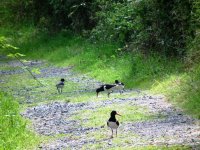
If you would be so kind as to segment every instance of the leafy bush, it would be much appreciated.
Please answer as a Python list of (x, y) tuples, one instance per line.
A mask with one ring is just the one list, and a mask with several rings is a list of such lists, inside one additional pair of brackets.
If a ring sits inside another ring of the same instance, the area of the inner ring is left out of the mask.
[(97, 12), (98, 19), (99, 21), (96, 27), (92, 32), (92, 38), (96, 38), (104, 40), (109, 40), (113, 41), (126, 42), (134, 44), (136, 48), (149, 52), (152, 50), (171, 56), (181, 55), (185, 53), (185, 48), (187, 39), (191, 36), (190, 20), (191, 16), (191, 10), (192, 2), (188, 0), (175, 0), (171, 1), (161, 0), (144, 0), (136, 1), (138, 0), (128, 1), (110, 1), (98, 0), (99, 5), (101, 5), (101, 10)]
[(190, 42), (194, 37), (194, 33), (197, 27), (193, 25), (192, 16), (197, 20), (199, 19), (198, 15), (199, 11), (199, 5), (197, 0), (192, 1), (188, 0), (175, 0), (171, 1), (163, 0), (123, 0), (112, 0), (108, 1), (104, 0), (46, 0), (42, 1), (36, 0), (23, 0), (3, 1), (5, 6), (1, 6), (4, 18), (11, 16), (13, 20), (17, 20), (20, 22), (26, 19), (33, 21), (38, 27), (53, 31), (57, 31), (57, 29), (68, 28), (79, 33), (83, 32), (87, 34), (89, 29), (91, 32), (91, 39), (98, 40), (120, 42), (122, 45), (129, 44), (133, 45), (134, 49), (142, 50), (144, 52), (149, 53), (153, 50), (162, 54), (170, 56), (185, 56), (187, 41)]
[(91, 0), (67, 0), (63, 1), (57, 0), (48, 0), (53, 9), (53, 19), (52, 17), (53, 24), (54, 24), (60, 27), (70, 27), (75, 31), (81, 32), (83, 29), (91, 29), (94, 25), (93, 18), (92, 20), (93, 12), (93, 4)]
[(187, 49), (188, 49), (187, 54), (186, 61), (185, 61), (187, 68), (193, 68), (194, 65), (194, 68), (196, 64), (199, 65), (200, 63), (200, 33), (200, 4), (198, 0), (194, 0), (193, 3), (193, 11), (192, 20), (191, 25), (192, 23), (192, 28), (194, 28), (195, 29), (193, 35), (194, 33), (194, 38), (189, 41), (191, 42), (188, 42)]

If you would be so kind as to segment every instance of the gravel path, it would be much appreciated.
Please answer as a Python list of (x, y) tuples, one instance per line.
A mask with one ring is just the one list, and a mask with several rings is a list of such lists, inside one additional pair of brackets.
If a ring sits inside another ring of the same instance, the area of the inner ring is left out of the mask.
[[(28, 109), (24, 114), (24, 116), (32, 120), (34, 125), (34, 129), (39, 133), (44, 135), (48, 135), (65, 134), (69, 133), (73, 135), (79, 136), (78, 140), (73, 138), (68, 137), (60, 138), (56, 140), (51, 143), (45, 144), (40, 147), (43, 149), (60, 149), (67, 148), (80, 149), (83, 145), (88, 143), (92, 144), (99, 143), (93, 138), (89, 139), (81, 137), (87, 137), (88, 132), (93, 132), (97, 130), (103, 130), (102, 127), (83, 128), (78, 120), (72, 120), (66, 119), (78, 111), (85, 109), (93, 109), (110, 105), (123, 103), (127, 101), (130, 105), (147, 106), (152, 113), (158, 113), (165, 116), (164, 118), (155, 118), (154, 120), (146, 121), (124, 123), (120, 126), (119, 131), (120, 132), (137, 134), (140, 137), (133, 137), (131, 146), (164, 145), (189, 145), (193, 146), (193, 149), (199, 149), (194, 146), (199, 145), (200, 143), (200, 130), (199, 121), (192, 118), (186, 115), (181, 111), (176, 109), (168, 103), (164, 102), (164, 98), (151, 96), (149, 97), (141, 97), (122, 99), (116, 99), (101, 101), (97, 103), (92, 102), (75, 104), (54, 102), (54, 103), (43, 105)], [(101, 139), (106, 143), (107, 143), (105, 148), (113, 147), (114, 145), (110, 144), (111, 140), (109, 139)]]
[[(83, 110), (93, 110), (115, 104), (120, 104), (127, 103), (131, 106), (148, 107), (150, 114), (157, 114), (155, 118), (150, 120), (131, 122), (123, 122), (119, 128), (119, 133), (134, 135), (137, 135), (131, 137), (131, 142), (123, 144), (119, 146), (143, 146), (154, 145), (158, 146), (185, 145), (190, 145), (193, 149), (198, 150), (200, 143), (200, 124), (199, 120), (194, 119), (184, 114), (180, 109), (176, 108), (164, 100), (166, 99), (161, 95), (151, 95), (143, 91), (135, 90), (126, 90), (124, 94), (124, 98), (115, 98), (115, 94), (111, 94), (112, 98), (108, 99), (105, 95), (105, 99), (98, 101), (90, 101), (82, 103), (63, 102), (57, 101), (28, 108), (21, 114), (26, 118), (30, 119), (33, 125), (33, 129), (39, 134), (47, 136), (66, 135), (66, 136), (57, 137), (49, 141), (38, 146), (38, 149), (51, 150), (59, 150), (68, 148), (71, 149), (79, 149), (87, 145), (99, 143), (103, 145), (103, 149), (113, 148), (118, 146), (113, 143), (112, 139), (108, 138), (97, 140), (93, 137), (88, 135), (94, 132), (103, 133), (108, 130), (106, 126), (90, 127), (83, 127), (80, 121), (88, 121), (86, 120), (76, 120), (71, 117)], [(80, 85), (79, 91), (72, 91), (72, 93), (91, 92), (102, 83), (95, 80), (84, 75), (78, 75), (72, 71), (72, 67), (62, 68), (57, 68), (53, 66), (45, 66), (43, 62), (37, 61), (33, 61), (26, 64), (30, 67), (39, 67), (43, 66), (41, 69), (41, 74), (37, 75), (37, 78), (63, 77), (70, 81), (71, 81)], [(0, 75), (8, 75), (25, 73), (23, 69), (17, 69), (15, 70), (1, 70)], [(9, 66), (15, 67), (19, 67), (22, 65), (13, 61), (5, 64)], [(134, 96), (125, 96), (131, 93), (139, 93)], [(2, 61), (0, 65), (5, 65)], [(0, 80), (2, 83), (6, 81)]]

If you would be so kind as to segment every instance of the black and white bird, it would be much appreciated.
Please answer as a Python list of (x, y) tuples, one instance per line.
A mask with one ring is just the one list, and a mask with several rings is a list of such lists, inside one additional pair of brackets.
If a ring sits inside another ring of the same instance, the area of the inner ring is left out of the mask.
[(105, 84), (100, 87), (96, 89), (97, 97), (98, 97), (99, 92), (106, 91), (109, 98), (110, 93), (114, 92), (113, 91), (113, 88), (117, 85), (111, 84)]
[(113, 138), (113, 132), (114, 128), (116, 131), (116, 138), (117, 136), (117, 129), (119, 126), (119, 122), (117, 121), (115, 116), (117, 115), (122, 116), (119, 114), (114, 110), (113, 110), (110, 115), (110, 117), (108, 121), (107, 122), (107, 126), (111, 128), (112, 133), (111, 138)]
[(102, 85), (98, 88), (96, 89), (97, 97), (98, 97), (99, 92), (101, 92), (106, 91), (109, 98), (110, 93), (113, 93), (111, 92), (118, 90), (116, 91), (120, 91), (120, 95), (124, 89), (124, 84), (120, 82), (117, 80), (115, 80), (115, 84), (106, 84)]
[(63, 90), (65, 80), (62, 78), (58, 84), (56, 84), (56, 85), (58, 92), (58, 93), (62, 93), (62, 88)]

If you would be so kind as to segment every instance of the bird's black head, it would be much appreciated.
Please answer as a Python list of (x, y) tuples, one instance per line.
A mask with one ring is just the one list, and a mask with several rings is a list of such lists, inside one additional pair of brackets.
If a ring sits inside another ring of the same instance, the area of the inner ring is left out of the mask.
[(66, 80), (63, 78), (62, 77), (60, 81), (63, 82)]
[(115, 83), (118, 84), (120, 82), (117, 80), (115, 80)]
[(113, 116), (117, 115), (122, 116), (119, 114), (114, 110), (111, 112), (111, 116)]

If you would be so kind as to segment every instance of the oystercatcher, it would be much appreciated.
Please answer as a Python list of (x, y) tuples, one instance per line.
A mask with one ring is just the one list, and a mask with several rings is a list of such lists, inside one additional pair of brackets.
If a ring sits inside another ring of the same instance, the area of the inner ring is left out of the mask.
[(96, 89), (97, 96), (98, 98), (98, 93), (103, 91), (107, 91), (108, 94), (107, 94), (109, 98), (110, 93), (114, 92), (113, 91), (113, 88), (117, 85), (113, 84), (114, 85), (110, 84), (104, 84), (106, 85), (102, 85), (101, 87)]
[(107, 91), (108, 94), (107, 94), (109, 98), (110, 93), (111, 93), (115, 90), (121, 91), (120, 92), (121, 95), (122, 91), (123, 89), (124, 91), (124, 84), (120, 82), (117, 80), (115, 80), (115, 84), (108, 84), (100, 85), (102, 86), (96, 89), (97, 96), (98, 98), (98, 93), (103, 91)]
[(62, 88), (63, 90), (65, 80), (62, 78), (58, 84), (56, 84), (56, 85), (58, 92), (58, 93), (62, 93)]
[(117, 115), (122, 116), (119, 114), (114, 110), (113, 110), (110, 115), (111, 115), (108, 121), (107, 122), (107, 126), (111, 128), (112, 134), (111, 138), (113, 138), (113, 130), (116, 129), (116, 138), (117, 136), (117, 128), (119, 127), (119, 123), (116, 119), (115, 115)]

